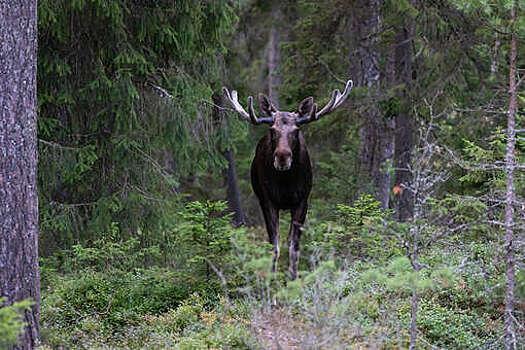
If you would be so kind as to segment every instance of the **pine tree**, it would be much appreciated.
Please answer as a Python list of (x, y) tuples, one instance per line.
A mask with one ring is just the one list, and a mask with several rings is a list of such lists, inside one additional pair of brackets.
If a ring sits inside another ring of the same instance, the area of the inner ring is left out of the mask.
[(38, 260), (38, 206), (36, 180), (37, 161), (36, 114), (37, 103), (36, 97), (37, 21), (37, 1), (15, 1), (9, 2), (1, 1), (0, 6), (0, 58), (2, 62), (0, 85), (0, 170), (0, 297), (5, 299), (5, 303), (9, 305), (29, 298), (34, 302), (33, 306), (24, 313), (25, 328), (15, 349), (32, 349), (38, 344), (39, 330), (39, 310), (40, 294)]
[(218, 146), (220, 126), (213, 122), (211, 96), (221, 85), (223, 65), (219, 58), (225, 51), (225, 44), (236, 20), (233, 7), (229, 1), (179, 1), (175, 2), (127, 1), (67, 1), (41, 0), (39, 4), (39, 104), (40, 108), (39, 129), (40, 160), (39, 177), (44, 254), (49, 254), (51, 247), (64, 247), (93, 238), (116, 223), (124, 235), (131, 235), (140, 230), (144, 232), (158, 232), (174, 213), (180, 199), (179, 193), (192, 187), (191, 180), (211, 169), (223, 169), (224, 162)]

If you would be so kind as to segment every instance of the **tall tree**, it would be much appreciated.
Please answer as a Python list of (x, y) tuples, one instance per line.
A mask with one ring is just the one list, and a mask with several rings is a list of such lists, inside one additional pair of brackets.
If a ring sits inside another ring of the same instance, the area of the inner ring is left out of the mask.
[(233, 226), (239, 226), (245, 224), (246, 218), (242, 208), (240, 192), (233, 148), (230, 143), (229, 136), (229, 121), (224, 117), (223, 108), (223, 98), (221, 94), (215, 93), (212, 97), (214, 104), (213, 111), (214, 119), (219, 123), (225, 120), (226, 126), (226, 146), (222, 152), (222, 153), (225, 158), (228, 166), (224, 172), (224, 176), (226, 185), (226, 198), (228, 205), (228, 209), (233, 213), (232, 222)]
[[(379, 106), (382, 76), (380, 63), (379, 39), (381, 28), (381, 2), (376, 0), (358, 0), (356, 4), (355, 13), (353, 17), (352, 35), (357, 37), (358, 42), (350, 57), (351, 67), (351, 76), (356, 80), (357, 85), (367, 89), (368, 102), (360, 132), (359, 171), (361, 182), (359, 186), (361, 191), (371, 191), (381, 203), (384, 209), (389, 207), (389, 200), (390, 184), (391, 178), (387, 168), (388, 162), (392, 160), (394, 150), (393, 137), (393, 120), (386, 119)], [(373, 188), (366, 188), (371, 184)]]
[(516, 26), (516, 4), (514, 0), (511, 9), (511, 30), (509, 64), (509, 103), (507, 119), (507, 140), (505, 161), (506, 175), (505, 221), (505, 232), (504, 241), (506, 269), (505, 319), (504, 317), (505, 341), (505, 348), (508, 350), (516, 348), (516, 335), (514, 329), (514, 300), (515, 278), (514, 239), (514, 209), (515, 201), (514, 172), (516, 165), (516, 157), (515, 153), (516, 139), (517, 86), (516, 82), (517, 66), (517, 38), (515, 24)]
[[(222, 61), (217, 59), (225, 50), (224, 45), (236, 21), (233, 4), (227, 0), (213, 1), (180, 0), (176, 2), (119, 0), (101, 1), (68, 1), (40, 0), (39, 5), (39, 117), (38, 124), (40, 152), (39, 175), (42, 252), (48, 255), (55, 246), (64, 247), (96, 237), (116, 222), (123, 236), (139, 232), (159, 232), (163, 224), (177, 211), (172, 209), (180, 199), (179, 190), (190, 183), (189, 178), (198, 176), (221, 162), (217, 134), (211, 117), (212, 111), (205, 102), (221, 79)], [(153, 235), (144, 235), (144, 240), (152, 239)]]
[(24, 317), (26, 326), (16, 348), (21, 349), (31, 349), (36, 346), (39, 334), (39, 303), (38, 236), (38, 204), (36, 184), (37, 152), (36, 116), (37, 6), (36, 0), (0, 1), (0, 60), (2, 64), (0, 79), (0, 194), (1, 201), (0, 212), (0, 296), (6, 299), (7, 305), (29, 298), (34, 301), (33, 307), (25, 312)]
[(397, 27), (393, 51), (395, 71), (394, 84), (402, 86), (398, 91), (399, 106), (397, 109), (395, 117), (395, 147), (394, 151), (395, 183), (401, 190), (399, 193), (395, 206), (397, 218), (401, 221), (405, 221), (413, 216), (413, 209), (411, 197), (411, 192), (403, 189), (403, 185), (410, 183), (411, 179), (411, 172), (408, 168), (411, 162), (411, 156), (414, 145), (414, 122), (413, 117), (410, 112), (411, 107), (410, 93), (413, 70), (412, 57), (415, 26), (414, 19), (412, 16), (405, 14), (402, 21)]

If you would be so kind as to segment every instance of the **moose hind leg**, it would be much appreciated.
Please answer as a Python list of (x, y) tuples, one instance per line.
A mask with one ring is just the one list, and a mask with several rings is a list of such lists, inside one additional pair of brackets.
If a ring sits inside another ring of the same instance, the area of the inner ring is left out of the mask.
[(300, 253), (300, 248), (299, 244), (300, 238), (302, 231), (302, 227), (305, 221), (307, 212), (307, 204), (305, 200), (298, 208), (292, 209), (291, 214), (291, 222), (289, 235), (288, 239), (289, 247), (289, 273), (292, 280), (296, 279), (297, 277), (298, 262)]
[(277, 265), (280, 253), (279, 246), (279, 213), (277, 209), (270, 205), (265, 205), (261, 203), (261, 209), (262, 209), (267, 231), (270, 244), (274, 245), (273, 246), (272, 272), (275, 272), (277, 268)]

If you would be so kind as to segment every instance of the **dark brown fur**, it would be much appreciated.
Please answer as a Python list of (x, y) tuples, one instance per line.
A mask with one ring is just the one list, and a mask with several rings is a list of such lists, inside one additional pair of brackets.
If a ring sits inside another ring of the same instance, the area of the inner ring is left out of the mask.
[(289, 235), (289, 271), (292, 279), (297, 278), (297, 269), (299, 254), (299, 241), (303, 225), (305, 221), (308, 207), (308, 199), (312, 185), (312, 174), (310, 160), (305, 141), (298, 126), (316, 121), (338, 108), (348, 96), (354, 83), (348, 80), (342, 93), (338, 90), (333, 90), (331, 98), (327, 105), (318, 111), (312, 97), (308, 97), (301, 102), (296, 112), (283, 112), (276, 109), (265, 95), (259, 95), (259, 105), (263, 116), (257, 116), (253, 106), (253, 98), (248, 96), (248, 112), (239, 104), (237, 92), (223, 87), (223, 92), (233, 108), (244, 120), (250, 121), (253, 125), (267, 124), (271, 125), (266, 135), (259, 141), (251, 168), (251, 178), (253, 190), (258, 198), (263, 214), (270, 242), (274, 247), (274, 253), (272, 271), (275, 271), (279, 255), (279, 210), (290, 210), (292, 218)]
[[(297, 278), (297, 267), (299, 255), (299, 242), (303, 225), (305, 221), (308, 207), (308, 199), (312, 186), (312, 175), (311, 164), (305, 141), (302, 133), (295, 124), (298, 113), (276, 112), (275, 117), (275, 122), (258, 144), (251, 168), (251, 179), (253, 190), (258, 198), (264, 218), (270, 242), (274, 247), (274, 255), (272, 269), (275, 271), (279, 254), (279, 210), (290, 210), (292, 221), (290, 227), (288, 239), (289, 247), (289, 272), (292, 279)], [(285, 154), (284, 158), (291, 155), (291, 167), (286, 170), (277, 170), (276, 165), (281, 154)]]

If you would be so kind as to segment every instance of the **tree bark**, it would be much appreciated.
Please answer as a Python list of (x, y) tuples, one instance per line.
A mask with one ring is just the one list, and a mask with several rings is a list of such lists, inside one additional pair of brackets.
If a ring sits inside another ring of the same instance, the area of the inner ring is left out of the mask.
[(514, 176), (514, 171), (516, 166), (515, 151), (516, 135), (515, 122), (517, 107), (516, 64), (517, 58), (517, 37), (514, 25), (516, 21), (516, 4), (514, 1), (511, 11), (512, 32), (511, 37), (509, 61), (509, 104), (507, 124), (507, 140), (505, 161), (506, 169), (505, 233), (504, 242), (504, 246), (506, 266), (506, 283), (505, 306), (504, 328), (505, 338), (505, 348), (508, 350), (516, 348), (516, 336), (514, 328), (514, 302), (515, 278), (514, 239), (514, 205), (515, 199)]
[(5, 304), (9, 305), (15, 302), (30, 298), (36, 303), (24, 315), (26, 326), (19, 339), (16, 349), (33, 349), (38, 341), (39, 300), (38, 241), (38, 204), (36, 184), (37, 155), (36, 112), (37, 11), (37, 2), (33, 0), (0, 1), (0, 4), (0, 93), (0, 196), (1, 200), (0, 211), (0, 297), (6, 298)]
[(396, 216), (399, 221), (405, 221), (409, 219), (413, 216), (413, 206), (412, 193), (404, 189), (403, 185), (408, 185), (411, 181), (411, 172), (409, 168), (414, 145), (414, 141), (415, 127), (410, 108), (411, 104), (409, 90), (412, 84), (412, 53), (414, 29), (414, 18), (408, 18), (403, 27), (399, 28), (396, 36), (394, 53), (395, 59), (395, 84), (402, 84), (403, 88), (398, 96), (400, 103), (400, 107), (395, 117), (395, 152), (394, 156), (395, 176), (395, 184), (401, 189), (397, 196), (395, 206)]
[(414, 286), (414, 290), (412, 291), (411, 302), (411, 314), (410, 331), (410, 335), (409, 350), (414, 350), (416, 349), (417, 341), (417, 314), (419, 301), (419, 297), (417, 291)]
[[(420, 271), (419, 256), (419, 243), (421, 230), (420, 223), (423, 214), (422, 211), (423, 210), (422, 206), (425, 199), (421, 198), (427, 195), (421, 192), (424, 179), (422, 176), (421, 172), (418, 168), (414, 174), (414, 182), (412, 186), (414, 190), (414, 194), (412, 198), (414, 210), (414, 220), (410, 228), (410, 232), (412, 239), (412, 251), (408, 254), (414, 271), (417, 273)], [(418, 314), (419, 296), (417, 290), (417, 285), (412, 286), (411, 307), (410, 335), (409, 350), (413, 350), (416, 349), (417, 341), (417, 320)]]
[(360, 182), (358, 185), (360, 192), (372, 192), (381, 203), (383, 208), (388, 208), (391, 177), (387, 167), (393, 156), (393, 129), (394, 121), (385, 119), (378, 105), (380, 90), (381, 77), (379, 63), (379, 53), (378, 42), (380, 27), (380, 0), (361, 0), (356, 2), (351, 36), (357, 36), (358, 40), (355, 51), (350, 55), (350, 62), (352, 66), (351, 75), (355, 80), (358, 86), (366, 87), (368, 91), (368, 100), (366, 113), (360, 132), (359, 168), (358, 170)]
[(234, 214), (232, 220), (232, 224), (236, 227), (244, 225), (246, 221), (244, 212), (241, 205), (241, 200), (240, 193), (236, 171), (235, 161), (232, 149), (228, 149), (223, 153), (228, 163), (228, 167), (226, 172), (227, 194), (227, 199), (229, 210)]

